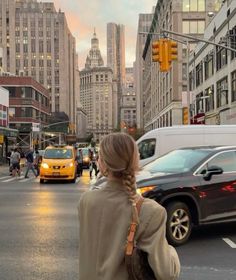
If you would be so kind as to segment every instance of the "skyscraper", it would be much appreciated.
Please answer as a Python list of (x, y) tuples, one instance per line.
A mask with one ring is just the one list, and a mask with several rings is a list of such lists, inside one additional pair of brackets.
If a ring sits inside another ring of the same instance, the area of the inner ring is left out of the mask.
[(31, 76), (48, 89), (50, 93), (50, 102), (52, 112), (65, 112), (69, 117), (71, 122), (76, 123), (76, 112), (77, 100), (79, 97), (78, 89), (76, 86), (76, 81), (78, 73), (78, 58), (76, 52), (76, 42), (68, 27), (66, 18), (64, 13), (60, 11), (56, 11), (53, 3), (44, 3), (33, 0), (0, 0), (0, 45), (3, 49), (3, 57), (2, 66), (3, 70), (21, 76)]
[(87, 132), (93, 134), (94, 141), (100, 141), (104, 135), (106, 135), (112, 132), (114, 128), (115, 124), (116, 105), (116, 96), (113, 90), (113, 84), (112, 69), (108, 67), (104, 67), (104, 63), (100, 52), (99, 45), (99, 41), (94, 30), (93, 38), (91, 40), (91, 48), (88, 55), (86, 60), (85, 67), (80, 73), (80, 102), (84, 110), (87, 115)]
[(118, 113), (117, 119), (118, 121), (118, 126), (120, 123), (120, 111), (122, 92), (125, 82), (125, 29), (124, 25), (118, 25), (114, 23), (108, 23), (107, 26), (107, 66), (111, 68), (113, 72), (113, 78), (114, 80), (117, 84), (117, 95), (118, 101), (117, 99)]
[(147, 34), (140, 34), (140, 32), (149, 32), (153, 17), (153, 13), (149, 13), (151, 14), (139, 14), (138, 26), (138, 30), (136, 44), (136, 56), (134, 66), (135, 87), (136, 97), (137, 128), (142, 129), (143, 129), (143, 102), (144, 104), (143, 95), (143, 82), (142, 84), (143, 78), (143, 62), (142, 55), (147, 36)]

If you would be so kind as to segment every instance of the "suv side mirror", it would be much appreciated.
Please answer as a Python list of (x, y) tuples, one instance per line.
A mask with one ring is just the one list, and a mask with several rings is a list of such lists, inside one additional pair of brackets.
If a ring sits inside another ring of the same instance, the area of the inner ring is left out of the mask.
[(203, 176), (203, 178), (207, 181), (211, 179), (212, 175), (218, 175), (223, 173), (223, 169), (221, 167), (217, 166), (212, 166), (208, 167), (208, 168)]

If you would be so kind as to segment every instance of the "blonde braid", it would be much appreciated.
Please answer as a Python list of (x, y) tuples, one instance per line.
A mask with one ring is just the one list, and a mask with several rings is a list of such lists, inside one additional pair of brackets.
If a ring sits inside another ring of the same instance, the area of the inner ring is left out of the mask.
[(123, 174), (123, 181), (124, 185), (126, 188), (126, 190), (125, 190), (128, 195), (129, 201), (131, 202), (132, 206), (132, 213), (133, 221), (137, 223), (137, 224), (139, 223), (139, 219), (137, 210), (136, 205), (136, 181), (134, 172), (126, 171), (124, 171)]

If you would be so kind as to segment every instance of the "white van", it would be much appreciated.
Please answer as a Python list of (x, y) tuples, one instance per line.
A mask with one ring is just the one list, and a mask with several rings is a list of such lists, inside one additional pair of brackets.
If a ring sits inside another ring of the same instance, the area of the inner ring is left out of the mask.
[(236, 125), (181, 125), (179, 126), (165, 127), (152, 130), (148, 132), (137, 140), (140, 156), (140, 165), (142, 166), (172, 150), (183, 147), (199, 146), (208, 145), (236, 145)]

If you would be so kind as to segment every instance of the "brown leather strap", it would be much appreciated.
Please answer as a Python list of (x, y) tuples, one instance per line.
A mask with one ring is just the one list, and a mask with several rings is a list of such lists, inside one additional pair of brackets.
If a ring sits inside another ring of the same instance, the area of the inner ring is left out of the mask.
[[(132, 220), (130, 224), (130, 227), (128, 233), (127, 239), (127, 243), (125, 253), (125, 255), (132, 255), (134, 246), (134, 239), (137, 227), (137, 223), (136, 223)], [(138, 214), (139, 217), (140, 213), (140, 212), (142, 204), (144, 200), (145, 199), (141, 196), (140, 195), (136, 201), (136, 206)]]

